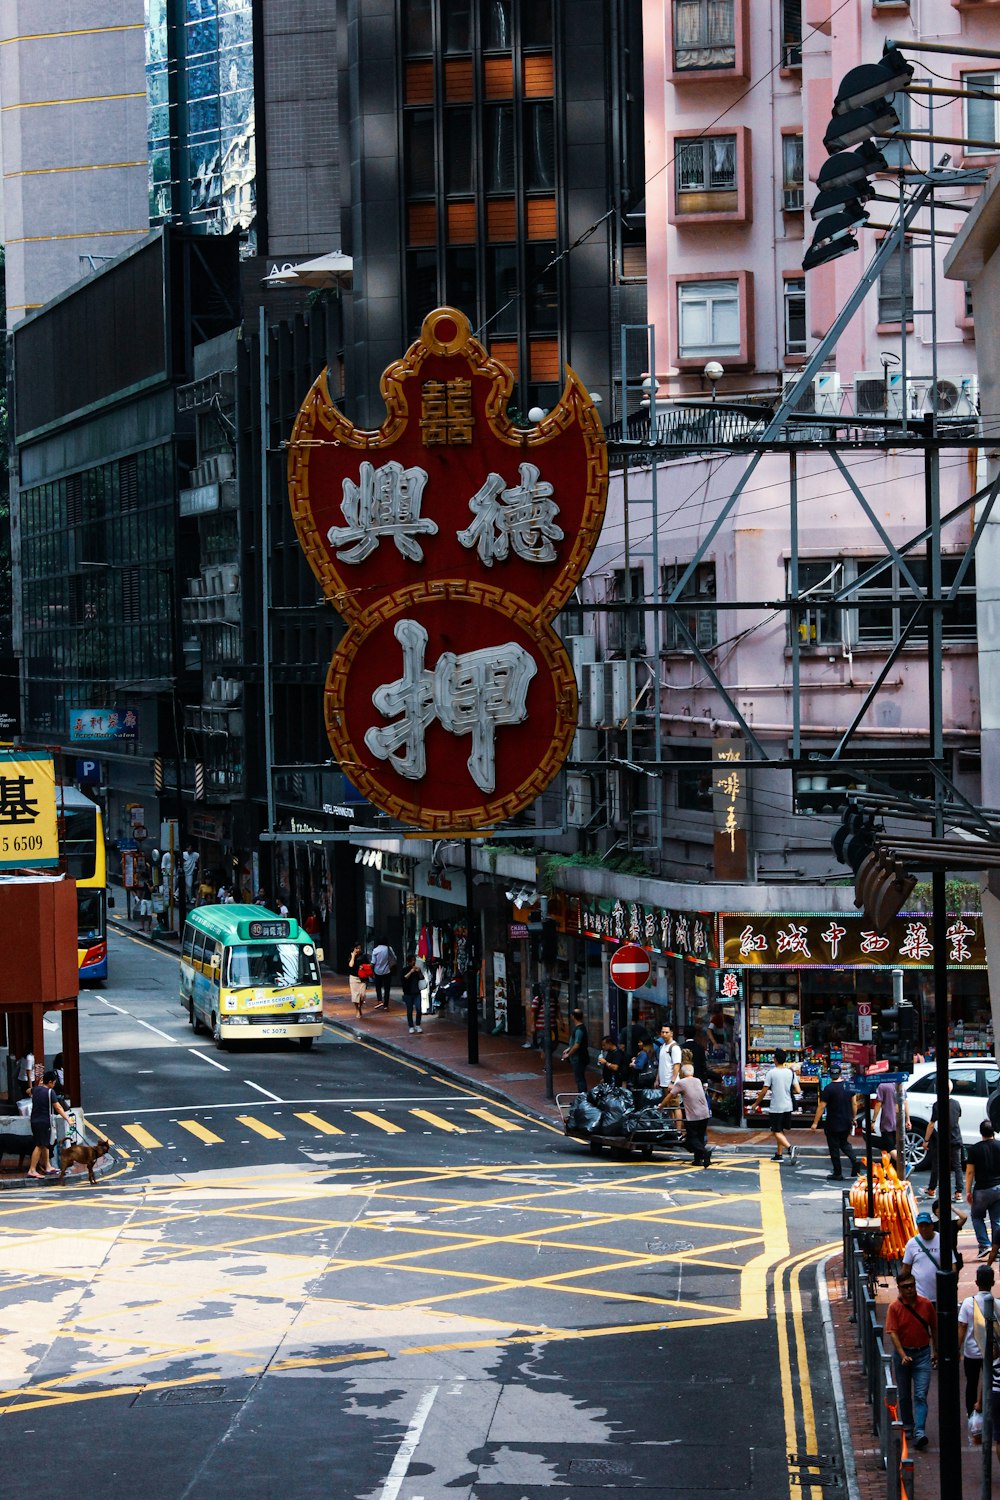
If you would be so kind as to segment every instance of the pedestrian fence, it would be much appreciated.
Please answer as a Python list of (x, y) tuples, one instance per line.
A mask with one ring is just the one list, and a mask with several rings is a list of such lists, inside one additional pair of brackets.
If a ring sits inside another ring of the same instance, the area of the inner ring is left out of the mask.
[(909, 1453), (899, 1409), (899, 1394), (895, 1383), (892, 1362), (878, 1317), (877, 1286), (879, 1275), (892, 1274), (896, 1261), (883, 1259), (883, 1232), (856, 1226), (849, 1193), (845, 1193), (843, 1207), (844, 1272), (852, 1309), (851, 1318), (860, 1350), (867, 1398), (871, 1407), (873, 1433), (879, 1440), (880, 1453), (886, 1472), (886, 1500), (915, 1500), (914, 1461)]

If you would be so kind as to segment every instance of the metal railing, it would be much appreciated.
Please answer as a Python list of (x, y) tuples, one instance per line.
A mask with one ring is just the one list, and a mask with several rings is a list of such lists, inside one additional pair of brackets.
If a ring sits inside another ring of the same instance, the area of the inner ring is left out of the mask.
[(878, 1317), (877, 1297), (874, 1287), (877, 1271), (862, 1246), (860, 1234), (854, 1227), (849, 1200), (845, 1193), (843, 1213), (844, 1273), (852, 1308), (851, 1320), (854, 1325), (860, 1350), (867, 1398), (872, 1410), (872, 1431), (878, 1437), (881, 1457), (886, 1470), (886, 1500), (915, 1500), (914, 1461), (908, 1451), (899, 1409), (899, 1393), (895, 1382), (891, 1354), (887, 1351)]

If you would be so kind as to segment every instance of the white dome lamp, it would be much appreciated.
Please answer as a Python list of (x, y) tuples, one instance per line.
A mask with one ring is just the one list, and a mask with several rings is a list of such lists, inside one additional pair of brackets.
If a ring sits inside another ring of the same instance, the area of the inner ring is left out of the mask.
[(706, 363), (703, 372), (704, 376), (711, 383), (712, 402), (715, 403), (717, 394), (717, 386), (724, 374), (724, 368), (718, 360), (711, 360)]
[(538, 406), (534, 406), (528, 410), (528, 419), (531, 423), (536, 425), (545, 419), (547, 414), (546, 410)]

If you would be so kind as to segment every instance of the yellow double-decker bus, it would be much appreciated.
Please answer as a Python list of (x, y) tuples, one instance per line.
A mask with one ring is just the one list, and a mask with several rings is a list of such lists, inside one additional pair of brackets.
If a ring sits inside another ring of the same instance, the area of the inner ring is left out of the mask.
[(322, 1031), (322, 991), (319, 964), (323, 954), (294, 918), (281, 917), (263, 907), (232, 903), (199, 907), (188, 915), (182, 937), (179, 998), (193, 1028), (209, 1030), (220, 1049), (236, 1041), (289, 1038), (308, 1050)]
[(67, 874), (75, 879), (78, 905), (78, 961), (81, 980), (103, 982), (108, 976), (107, 940), (107, 888), (106, 855), (101, 810), (92, 800), (72, 786), (60, 786), (57, 790), (57, 811), (60, 854)]

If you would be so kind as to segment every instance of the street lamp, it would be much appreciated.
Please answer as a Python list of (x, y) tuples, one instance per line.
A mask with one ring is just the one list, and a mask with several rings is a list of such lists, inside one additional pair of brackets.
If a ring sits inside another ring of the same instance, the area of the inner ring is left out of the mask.
[(711, 383), (711, 398), (714, 406), (717, 395), (717, 384), (724, 374), (724, 368), (718, 360), (709, 360), (704, 367), (703, 373), (705, 378)]

